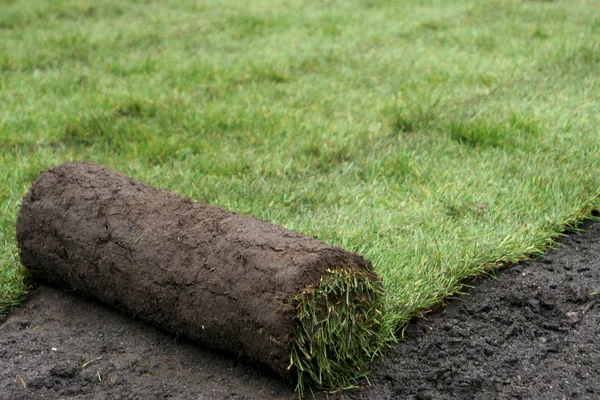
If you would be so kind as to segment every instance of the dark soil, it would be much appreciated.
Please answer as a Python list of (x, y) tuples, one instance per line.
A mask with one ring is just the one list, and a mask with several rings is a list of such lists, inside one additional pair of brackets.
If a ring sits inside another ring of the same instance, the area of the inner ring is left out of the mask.
[(70, 162), (48, 169), (38, 177), (24, 198), (17, 219), (17, 239), (21, 261), (35, 280), (78, 292), (112, 306), (128, 314), (215, 349), (265, 365), (287, 378), (295, 376), (296, 370), (288, 368), (296, 332), (296, 305), (293, 299), (318, 284), (327, 271), (344, 269), (377, 279), (370, 263), (358, 255), (258, 219), (183, 198), (166, 190), (152, 187), (98, 164), (89, 162)]
[(588, 223), (582, 228), (590, 228), (586, 233), (568, 235), (563, 241), (564, 247), (539, 260), (524, 262), (498, 273), (497, 278), (475, 282), (476, 288), (468, 291), (468, 295), (449, 303), (448, 307), (423, 320), (414, 321), (404, 332), (407, 340), (401, 343), (373, 368), (371, 385), (347, 396), (353, 399), (595, 399), (600, 399), (600, 224), (592, 225)]
[[(450, 302), (448, 307), (410, 324), (405, 332), (406, 339), (373, 365), (372, 384), (355, 391), (329, 396), (335, 400), (353, 399), (600, 399), (600, 304), (600, 249), (600, 225), (586, 224), (587, 232), (571, 234), (563, 240), (564, 246), (543, 259), (519, 264), (498, 273), (496, 279), (483, 279), (465, 296)], [(127, 317), (112, 309), (92, 302), (67, 292), (42, 286), (0, 326), (0, 399), (44, 399), (294, 399), (293, 387), (268, 372), (235, 359), (206, 350)]]

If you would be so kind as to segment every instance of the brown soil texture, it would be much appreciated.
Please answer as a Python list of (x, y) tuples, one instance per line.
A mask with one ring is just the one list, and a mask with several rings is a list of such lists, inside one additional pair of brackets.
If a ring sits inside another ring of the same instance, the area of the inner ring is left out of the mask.
[[(476, 288), (468, 291), (466, 296), (449, 303), (447, 308), (439, 311), (425, 320), (419, 320), (409, 325), (404, 334), (407, 340), (401, 343), (373, 368), (372, 385), (348, 396), (352, 399), (585, 399), (600, 399), (600, 292), (600, 224), (595, 224), (586, 233), (575, 233), (564, 238), (562, 249), (550, 253), (544, 258), (515, 265), (497, 274), (497, 278), (475, 282)], [(581, 228), (589, 228), (589, 223)]]
[(128, 314), (215, 349), (265, 365), (287, 378), (295, 376), (296, 371), (289, 367), (290, 355), (296, 334), (296, 297), (316, 286), (329, 271), (344, 270), (377, 279), (370, 263), (358, 255), (258, 219), (187, 199), (165, 190), (150, 186), (93, 162), (68, 162), (41, 173), (24, 198), (17, 218), (16, 231), (21, 261), (35, 280), (78, 292), (112, 306)]
[[(473, 283), (476, 287), (427, 318), (413, 321), (404, 332), (406, 339), (374, 364), (370, 383), (357, 390), (328, 396), (335, 400), (367, 399), (600, 399), (600, 304), (600, 258), (600, 226), (586, 223), (584, 233), (573, 233), (562, 240), (563, 246), (542, 259), (516, 265), (499, 272), (496, 279), (483, 279)], [(121, 314), (114, 310), (65, 291), (42, 286), (33, 293), (27, 302), (4, 321), (0, 327), (0, 398), (7, 399), (294, 399), (293, 387), (267, 372), (240, 360), (207, 350)]]

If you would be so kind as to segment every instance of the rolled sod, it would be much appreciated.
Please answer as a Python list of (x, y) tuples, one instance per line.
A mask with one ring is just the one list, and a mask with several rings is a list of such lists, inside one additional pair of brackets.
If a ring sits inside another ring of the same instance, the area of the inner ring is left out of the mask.
[(283, 376), (297, 381), (300, 392), (307, 386), (336, 390), (350, 386), (367, 372), (367, 364), (393, 336), (384, 316), (382, 286), (370, 263), (361, 256), (261, 220), (181, 197), (166, 190), (153, 187), (95, 163), (85, 161), (66, 163), (42, 172), (24, 198), (17, 219), (17, 240), (22, 264), (29, 270), (33, 279), (76, 291), (115, 307), (126, 313), (208, 346), (266, 366)]

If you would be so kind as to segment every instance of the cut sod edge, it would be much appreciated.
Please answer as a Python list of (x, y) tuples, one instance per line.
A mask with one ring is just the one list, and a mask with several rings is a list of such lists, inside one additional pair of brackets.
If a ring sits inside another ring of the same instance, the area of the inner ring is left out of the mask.
[[(330, 392), (355, 388), (358, 380), (368, 375), (368, 364), (386, 348), (396, 341), (395, 329), (405, 325), (410, 316), (418, 315), (420, 310), (415, 310), (409, 315), (395, 316), (386, 310), (389, 306), (386, 302), (382, 282), (363, 272), (350, 271), (342, 269), (334, 270), (328, 269), (326, 274), (321, 278), (318, 285), (305, 290), (294, 299), (297, 305), (296, 336), (290, 356), (290, 370), (296, 370), (297, 378), (297, 391), (300, 397), (307, 390), (316, 388)], [(562, 223), (555, 236), (561, 236), (563, 231), (575, 229), (585, 219), (600, 221), (600, 217), (597, 213), (598, 205), (594, 203)], [(550, 248), (554, 242), (555, 237), (550, 237), (544, 245), (529, 254), (514, 260), (499, 260), (481, 267), (482, 274), (520, 260), (538, 257)], [(460, 284), (454, 293), (460, 293)], [(432, 305), (421, 311), (429, 309)]]
[(392, 326), (386, 318), (383, 286), (381, 282), (363, 272), (328, 269), (317, 286), (306, 290), (295, 298), (297, 306), (296, 323), (296, 335), (290, 356), (290, 370), (296, 369), (297, 377), (296, 389), (300, 397), (308, 389), (316, 388), (331, 392), (355, 387), (357, 381), (368, 374), (368, 363), (379, 354), (381, 350), (395, 340)]

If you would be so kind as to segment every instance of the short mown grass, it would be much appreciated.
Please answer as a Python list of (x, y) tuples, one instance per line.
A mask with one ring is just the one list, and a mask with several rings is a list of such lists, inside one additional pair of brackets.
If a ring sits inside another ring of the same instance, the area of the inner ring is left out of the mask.
[(68, 160), (89, 159), (185, 196), (265, 219), (359, 253), (372, 260), (385, 285), (389, 320), (395, 328), (459, 291), (465, 278), (544, 252), (561, 232), (586, 217), (598, 206), (600, 189), (600, 84), (600, 16), (596, 2), (492, 0), (475, 2), (363, 0), (312, 2), (297, 0), (281, 2), (196, 1), (82, 1), (0, 0), (0, 313), (19, 302), (28, 288), (19, 264), (14, 235), (15, 216), (22, 195), (41, 170)]

